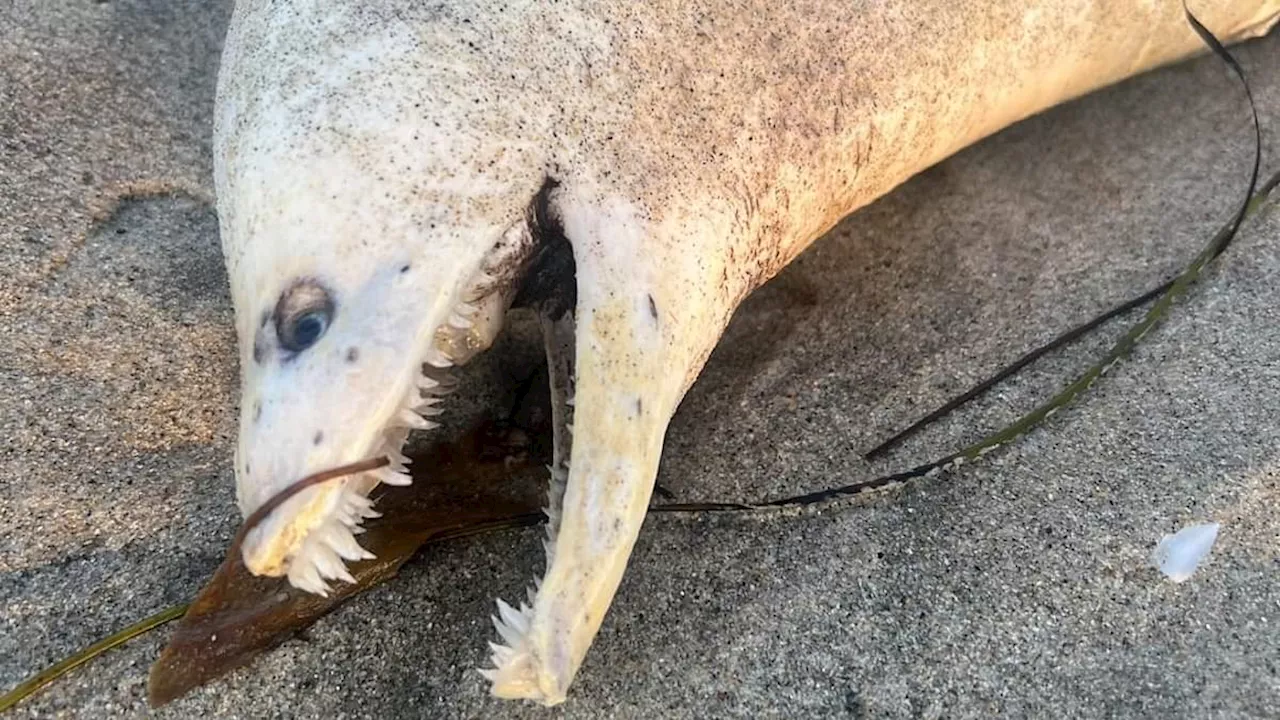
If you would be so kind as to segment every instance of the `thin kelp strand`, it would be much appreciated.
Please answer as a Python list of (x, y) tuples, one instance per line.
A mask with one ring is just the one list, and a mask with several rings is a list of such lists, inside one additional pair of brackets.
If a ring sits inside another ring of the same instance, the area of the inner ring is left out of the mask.
[(1242, 69), (1233, 57), (1184, 6), (1184, 11), (1189, 22), (1212, 51), (1227, 64), (1243, 85), (1252, 116), (1254, 135), (1253, 162), (1249, 181), (1240, 207), (1229, 224), (1218, 231), (1196, 258), (1176, 277), (1139, 322), (1126, 333), (1099, 362), (1088, 369), (1075, 381), (1044, 403), (1003, 428), (948, 456), (907, 471), (848, 485), (766, 503), (766, 507), (804, 506), (870, 491), (921, 477), (933, 476), (980, 457), (1015, 440), (1038, 426), (1087, 390), (1116, 363), (1128, 355), (1136, 345), (1168, 312), (1172, 305), (1202, 273), (1204, 269), (1228, 247), (1251, 209), (1260, 208), (1262, 202), (1280, 183), (1280, 172), (1271, 178), (1258, 190), (1262, 140), (1260, 122), (1250, 85)]
[(390, 459), (385, 457), (367, 459), (315, 473), (293, 483), (277, 493), (252, 513), (241, 525), (228, 550), (229, 557), (238, 557), (240, 548), (248, 534), (282, 504), (295, 495), (309, 488), (332, 480), (381, 468), (390, 465)]
[(1060, 334), (1044, 344), (1029, 351), (962, 394), (954, 398), (866, 452), (863, 456), (865, 460), (873, 460), (884, 455), (925, 428), (982, 395), (996, 385), (1013, 376), (1045, 355), (1071, 344), (1104, 324), (1149, 302), (1172, 287), (1174, 280), (1170, 279), (1141, 295), (1126, 301), (1073, 328)]
[(187, 612), (188, 604), (181, 604), (166, 609), (134, 624), (37, 673), (4, 695), (0, 697), (0, 712), (7, 711), (26, 698), (65, 674), (105, 652), (144, 634), (155, 628), (179, 618)]
[(1236, 235), (1236, 231), (1246, 215), (1256, 210), (1280, 181), (1280, 175), (1275, 175), (1255, 193), (1260, 161), (1261, 132), (1251, 89), (1240, 66), (1215, 37), (1187, 10), (1183, 4), (1188, 21), (1213, 52), (1226, 63), (1242, 82), (1253, 117), (1256, 139), (1255, 160), (1248, 193), (1242, 208), (1229, 225), (1223, 229), (1186, 270), (1161, 285), (1106, 311), (1092, 319), (1063, 333), (1041, 346), (1030, 351), (961, 395), (954, 398), (865, 453), (864, 459), (871, 460), (881, 456), (930, 425), (981, 395), (1048, 353), (1074, 342), (1105, 323), (1162, 296), (1166, 306), (1153, 318), (1150, 312), (1134, 329), (1139, 331), (1132, 344), (1110, 359), (1115, 360), (1132, 349), (1133, 344), (1163, 316), (1163, 311), (1182, 291), (1174, 287), (1181, 281), (1184, 287), (1196, 279), (1206, 265), (1226, 250)]
[[(0, 698), (0, 712), (7, 710), (56, 679), (100, 654), (164, 624), (183, 616), (188, 608), (187, 603), (171, 607), (124, 629), (34, 675)], [(239, 550), (249, 532), (291, 497), (308, 488), (336, 479), (377, 469), (389, 465), (389, 460), (384, 457), (363, 460), (316, 473), (295, 482), (279, 492), (258, 508), (243, 522), (228, 549), (228, 556), (234, 562), (241, 562)]]

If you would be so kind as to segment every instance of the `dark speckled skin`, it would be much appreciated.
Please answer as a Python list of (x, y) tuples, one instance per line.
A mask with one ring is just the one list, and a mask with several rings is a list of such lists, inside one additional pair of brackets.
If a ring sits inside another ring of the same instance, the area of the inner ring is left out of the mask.
[[(605, 192), (633, 200), (647, 218), (713, 226), (719, 232), (654, 239), (654, 243), (705, 244), (733, 259), (713, 281), (735, 300), (771, 276), (834, 222), (951, 153), (1041, 109), (1201, 50), (1177, 2), (869, 1), (743, 2), (407, 2), (334, 3), (242, 0), (229, 39), (220, 97), (238, 111), (219, 115), (225, 161), (231, 165), (246, 139), (279, 138), (282, 153), (342, 152), (354, 156), (369, 173), (402, 171), (393, 199), (431, 221), (483, 215), (502, 225), (523, 212), (545, 173), (567, 182), (590, 175)], [(1218, 36), (1232, 40), (1260, 34), (1280, 11), (1280, 2), (1196, 2), (1195, 12)], [(400, 137), (374, 133), (354, 107), (375, 107)], [(392, 46), (400, 48), (346, 72), (335, 68), (338, 60)], [(250, 238), (236, 233), (227, 246), (233, 264)]]
[[(394, 338), (390, 317), (412, 317), (412, 302), (437, 313), (502, 233), (523, 222), (529, 203), (548, 176), (561, 182), (551, 201), (574, 251), (578, 272), (577, 408), (571, 473), (552, 565), (518, 642), (499, 662), (495, 692), (553, 703), (561, 701), (611, 601), (644, 515), (667, 423), (740, 300), (843, 217), (944, 157), (1042, 109), (1203, 49), (1175, 0), (828, 0), (716, 2), (485, 2), (241, 0), (229, 32), (219, 90), (216, 148), (219, 212), (243, 349), (252, 348), (253, 321), (299, 273), (323, 274), (341, 297), (364, 298), (388, 269), (410, 261), (427, 268), (363, 321)], [(287, 427), (287, 418), (314, 415), (326, 388), (246, 369), (244, 408), (271, 387), (277, 424), (242, 430), (241, 449), (265, 442), (284, 456), (314, 433)], [(1198, 18), (1229, 42), (1264, 33), (1280, 12), (1280, 0), (1193, 2)], [(263, 466), (297, 475), (316, 469), (265, 457)], [(345, 427), (327, 429), (327, 446), (343, 448)], [(384, 419), (350, 418), (365, 436)], [(424, 332), (406, 319), (402, 335)]]

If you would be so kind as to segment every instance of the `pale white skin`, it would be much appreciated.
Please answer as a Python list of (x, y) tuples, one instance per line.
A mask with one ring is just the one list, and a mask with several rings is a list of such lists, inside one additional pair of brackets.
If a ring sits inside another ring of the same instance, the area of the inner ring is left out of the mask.
[[(494, 694), (552, 704), (562, 702), (615, 594), (646, 512), (668, 422), (740, 300), (846, 215), (950, 154), (1037, 111), (1204, 49), (1174, 0), (900, 0), (718, 1), (456, 2), (444, 10), (419, 1), (239, 0), (228, 36), (218, 91), (215, 148), (218, 207), (242, 353), (242, 422), (236, 463), (238, 502), (246, 515), (293, 480), (381, 453), (397, 456), (408, 426), (421, 427), (435, 382), (422, 379), (422, 363), (447, 364), (436, 339), (442, 331), (483, 346), (498, 328), (504, 304), (493, 296), (477, 311), (467, 306), (494, 246), (529, 243), (528, 207), (547, 177), (559, 181), (550, 203), (572, 247), (577, 269), (575, 427), (567, 483), (546, 574), (528, 608), (503, 607), (491, 678)], [(343, 561), (365, 556), (350, 533), (371, 511), (364, 497), (377, 482), (406, 482), (394, 468), (308, 490), (279, 508), (244, 544), (247, 567), (317, 592), (346, 576)], [(307, 278), (325, 287), (335, 303), (331, 322), (316, 344), (294, 354), (283, 349), (271, 314), (285, 290)], [(1280, 14), (1280, 0), (1213, 0), (1191, 4), (1199, 19), (1228, 43), (1265, 33)]]

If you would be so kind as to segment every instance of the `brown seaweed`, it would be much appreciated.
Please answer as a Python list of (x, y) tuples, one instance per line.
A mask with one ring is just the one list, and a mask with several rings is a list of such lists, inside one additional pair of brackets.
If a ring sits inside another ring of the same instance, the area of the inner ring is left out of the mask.
[(335, 583), (328, 598), (293, 589), (285, 579), (251, 576), (235, 552), (230, 553), (191, 605), (151, 671), (149, 681), (149, 703), (160, 706), (232, 670), (249, 664), (255, 657), (289, 639), (350, 598), (395, 576), (401, 566), (425, 545), (505, 527), (540, 523), (547, 462), (550, 458), (551, 430), (545, 395), (525, 393), (511, 419), (482, 419), (457, 441), (436, 443), (424, 452), (413, 454), (411, 487), (387, 487), (377, 498), (377, 509), (384, 515), (368, 522), (360, 543), (377, 557), (348, 566), (357, 583)]

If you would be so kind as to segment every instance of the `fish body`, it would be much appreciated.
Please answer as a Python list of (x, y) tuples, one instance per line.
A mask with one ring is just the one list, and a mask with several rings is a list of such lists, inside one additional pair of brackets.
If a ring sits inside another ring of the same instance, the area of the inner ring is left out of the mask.
[[(845, 216), (949, 155), (1038, 111), (1204, 50), (1178, 2), (1082, 2), (1078, 0), (916, 0), (487, 2), (239, 0), (228, 33), (218, 85), (214, 146), (218, 210), (239, 340), (242, 377), (240, 436), (235, 462), (239, 508), (246, 515), (300, 477), (372, 456), (390, 456), (392, 466), (303, 491), (247, 536), (243, 550), (247, 567), (319, 593), (348, 576), (344, 564), (366, 556), (356, 537), (361, 520), (376, 513), (366, 495), (379, 483), (407, 483), (400, 449), (410, 431), (430, 429), (449, 384), (443, 374), (491, 344), (505, 313), (544, 273), (560, 291), (532, 293), (546, 332), (559, 432), (548, 507), (547, 571), (519, 609), (501, 602), (491, 681), (495, 695), (554, 704), (562, 701), (610, 605), (646, 512), (668, 422), (740, 302)], [(1280, 0), (1222, 0), (1191, 8), (1210, 30), (1228, 42), (1264, 34), (1280, 15)]]

